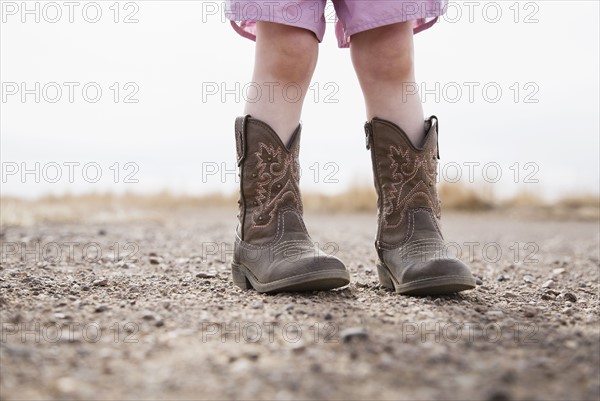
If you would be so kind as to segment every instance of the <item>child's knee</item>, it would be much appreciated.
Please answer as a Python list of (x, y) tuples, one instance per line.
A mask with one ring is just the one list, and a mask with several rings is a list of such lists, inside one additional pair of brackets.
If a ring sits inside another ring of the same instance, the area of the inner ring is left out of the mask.
[(402, 81), (413, 74), (414, 64), (413, 55), (411, 51), (402, 51), (399, 49), (385, 49), (380, 52), (355, 63), (358, 72), (363, 78), (371, 80), (391, 82)]
[(412, 49), (407, 49), (400, 46), (381, 50), (381, 56), (374, 64), (374, 74), (382, 79), (391, 81), (398, 80), (404, 80), (409, 75), (413, 73), (414, 59)]
[(413, 73), (414, 65), (414, 60), (412, 38), (412, 32), (407, 33), (405, 27), (399, 25), (379, 28), (356, 40), (352, 40), (352, 57), (359, 74), (366, 78), (389, 81), (402, 80)]
[[(312, 75), (316, 62), (318, 47), (318, 42), (312, 32), (301, 28), (294, 27), (271, 23), (271, 25), (260, 32), (265, 43), (268, 47), (271, 67), (273, 74), (281, 78), (291, 81), (300, 81)], [(258, 39), (260, 42), (261, 38), (259, 35)]]

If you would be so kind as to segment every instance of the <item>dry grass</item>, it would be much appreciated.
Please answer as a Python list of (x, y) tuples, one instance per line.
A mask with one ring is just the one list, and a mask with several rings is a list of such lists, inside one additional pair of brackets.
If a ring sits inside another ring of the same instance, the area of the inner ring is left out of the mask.
[(481, 187), (478, 190), (472, 189), (463, 185), (451, 184), (442, 184), (439, 188), (439, 195), (444, 210), (471, 211), (469, 212), (490, 210), (494, 208), (494, 197), (491, 188)]
[(589, 195), (577, 196), (579, 197), (571, 196), (566, 197), (559, 201), (559, 205), (566, 208), (570, 209), (587, 208), (596, 208), (600, 207), (599, 203), (599, 199), (597, 196)]
[[(162, 221), (171, 213), (185, 212), (200, 213), (207, 208), (224, 207), (236, 210), (237, 194), (225, 195), (213, 194), (200, 197), (176, 195), (166, 192), (162, 192), (151, 195), (127, 194), (123, 195), (103, 194), (92, 194), (77, 196), (66, 195), (58, 197), (48, 196), (33, 200), (5, 197), (0, 198), (0, 225), (4, 227), (9, 226), (28, 226), (40, 223), (100, 223), (147, 220)], [(600, 216), (600, 199), (593, 195), (570, 196), (553, 203), (548, 203), (537, 195), (529, 192), (522, 192), (509, 199), (496, 200), (491, 187), (472, 188), (458, 184), (443, 184), (439, 191), (444, 211), (454, 211), (474, 213), (493, 211), (526, 217), (539, 218), (598, 220)], [(370, 187), (353, 187), (343, 193), (335, 195), (327, 195), (308, 193), (303, 194), (305, 211), (317, 213), (366, 212), (376, 213), (376, 194), (374, 188)]]
[(149, 195), (128, 194), (120, 195), (95, 193), (77, 196), (67, 195), (58, 197), (48, 196), (33, 200), (27, 200), (3, 196), (0, 200), (0, 226), (27, 226), (39, 223), (109, 222), (116, 221), (163, 220), (165, 215), (169, 213), (201, 208), (222, 206), (233, 207), (236, 203), (237, 197), (215, 194), (199, 197), (174, 195), (167, 192), (162, 192), (157, 194)]
[(548, 207), (549, 205), (544, 199), (537, 194), (528, 191), (524, 191), (519, 193), (513, 197), (508, 199), (501, 202), (502, 206), (506, 208), (523, 208)]
[(343, 193), (334, 195), (328, 195), (309, 193), (303, 194), (303, 202), (305, 211), (334, 213), (339, 212), (367, 212), (376, 210), (377, 198), (376, 193), (374, 188), (366, 187), (352, 187)]

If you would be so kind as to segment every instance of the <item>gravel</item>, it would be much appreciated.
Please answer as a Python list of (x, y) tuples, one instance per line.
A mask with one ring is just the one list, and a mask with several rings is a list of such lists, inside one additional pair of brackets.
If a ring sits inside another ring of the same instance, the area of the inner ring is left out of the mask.
[[(200, 212), (173, 213), (152, 220), (86, 224), (75, 223), (1, 228), (1, 244), (24, 242), (28, 250), (50, 243), (78, 243), (71, 259), (67, 244), (58, 260), (45, 260), (35, 255), (2, 254), (0, 274), (0, 317), (3, 338), (0, 343), (1, 399), (476, 399), (481, 400), (600, 399), (600, 338), (598, 222), (511, 219), (507, 216), (488, 214), (443, 216), (445, 238), (462, 247), (462, 259), (469, 262), (480, 285), (473, 290), (452, 296), (408, 297), (393, 293), (378, 284), (374, 242), (375, 215), (307, 215), (306, 222), (314, 241), (334, 252), (349, 266), (351, 285), (334, 291), (291, 294), (262, 295), (234, 287), (229, 274), (236, 212), (217, 209)], [(103, 256), (92, 261), (81, 253), (85, 243), (99, 243)], [(487, 243), (502, 251), (498, 259), (489, 245), (489, 257), (482, 251)]]

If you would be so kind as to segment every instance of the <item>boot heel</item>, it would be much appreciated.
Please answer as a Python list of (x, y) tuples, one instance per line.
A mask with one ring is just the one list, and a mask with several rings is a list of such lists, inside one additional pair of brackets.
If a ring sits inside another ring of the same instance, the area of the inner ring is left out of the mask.
[(243, 272), (242, 268), (238, 265), (232, 263), (232, 276), (234, 284), (239, 287), (243, 289), (251, 289), (253, 288), (249, 280), (248, 280)]
[(389, 273), (387, 269), (383, 264), (379, 263), (377, 265), (378, 276), (381, 285), (389, 289), (394, 290), (395, 290), (395, 287)]

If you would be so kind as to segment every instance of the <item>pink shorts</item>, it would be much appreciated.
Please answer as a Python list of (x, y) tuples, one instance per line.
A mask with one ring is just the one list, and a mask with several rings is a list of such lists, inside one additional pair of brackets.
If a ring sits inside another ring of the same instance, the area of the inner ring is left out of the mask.
[(332, 0), (333, 7), (324, 0), (227, 0), (225, 14), (236, 31), (245, 38), (256, 40), (255, 29), (256, 21), (266, 21), (280, 23), (307, 29), (313, 32), (321, 43), (325, 32), (326, 24), (335, 22), (335, 29), (339, 47), (344, 48), (349, 47), (351, 35), (382, 26), (413, 20), (415, 33), (431, 27), (446, 10), (448, 0)]

